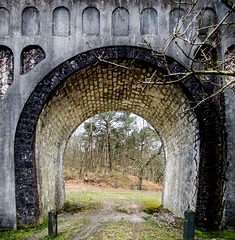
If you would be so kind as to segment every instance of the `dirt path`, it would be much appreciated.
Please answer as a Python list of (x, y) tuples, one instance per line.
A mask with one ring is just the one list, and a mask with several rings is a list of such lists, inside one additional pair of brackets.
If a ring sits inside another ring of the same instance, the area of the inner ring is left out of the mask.
[[(103, 199), (100, 209), (94, 209), (79, 213), (78, 217), (82, 219), (87, 219), (90, 223), (82, 227), (82, 229), (77, 235), (72, 238), (74, 240), (85, 239), (90, 237), (94, 234), (95, 230), (99, 228), (103, 223), (110, 221), (117, 222), (121, 220), (136, 224), (146, 222), (146, 219), (150, 218), (150, 215), (143, 212), (143, 206), (137, 203), (134, 199), (132, 200), (124, 196), (120, 196), (114, 200), (112, 199)], [(66, 183), (66, 189), (74, 191), (87, 191), (103, 193), (133, 193), (133, 190), (120, 188), (115, 188), (107, 187), (103, 188), (92, 185), (84, 184), (70, 181)], [(161, 215), (162, 220), (165, 220), (170, 222), (176, 220), (167, 213)], [(156, 193), (155, 189), (150, 189), (153, 191), (147, 191), (155, 194)], [(134, 191), (139, 193), (143, 194), (143, 191)]]
[(140, 206), (136, 204), (127, 205), (125, 211), (130, 211), (131, 213), (130, 214), (119, 212), (115, 210), (116, 205), (111, 201), (108, 201), (105, 199), (102, 204), (102, 207), (99, 209), (97, 209), (85, 216), (82, 216), (89, 220), (89, 224), (85, 226), (84, 227), (80, 233), (76, 235), (73, 239), (73, 240), (77, 240), (82, 239), (89, 236), (101, 223), (104, 223), (108, 221), (116, 221), (125, 220), (134, 223), (140, 223), (145, 221), (143, 217), (147, 217), (147, 214), (141, 211), (140, 210)]
[[(72, 228), (76, 227), (80, 230), (77, 235), (68, 238), (73, 240), (89, 238), (94, 234), (95, 230), (99, 228), (103, 223), (110, 221), (117, 222), (122, 220), (127, 221), (131, 223), (143, 223), (145, 222), (144, 218), (147, 218), (149, 215), (143, 212), (143, 207), (136, 203), (136, 201), (122, 195), (112, 198), (106, 198), (99, 200), (99, 208), (92, 208), (87, 210), (72, 214), (68, 212), (63, 212), (58, 215), (58, 233), (62, 233), (68, 231)], [(66, 190), (70, 191), (87, 192), (108, 193), (122, 193), (126, 194), (135, 192), (143, 194), (142, 191), (133, 190), (122, 188), (102, 187), (80, 182), (76, 180), (68, 180), (65, 185)], [(35, 233), (33, 237), (26, 238), (29, 240), (36, 240), (44, 238), (48, 233), (48, 229), (46, 228), (41, 231)], [(148, 193), (156, 194), (155, 189), (151, 189)], [(82, 221), (86, 221), (86, 223), (82, 225)]]

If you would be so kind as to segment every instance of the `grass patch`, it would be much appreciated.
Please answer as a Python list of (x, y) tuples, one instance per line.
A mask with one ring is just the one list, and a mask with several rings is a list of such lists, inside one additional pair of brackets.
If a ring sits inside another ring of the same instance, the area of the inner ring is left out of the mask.
[(195, 230), (195, 236), (199, 237), (200, 238), (206, 239), (219, 238), (231, 240), (234, 240), (235, 238), (235, 229), (223, 229), (225, 230), (220, 230), (208, 232), (204, 232), (197, 230)]
[(37, 228), (32, 226), (26, 227), (22, 226), (18, 226), (18, 228), (17, 230), (1, 229), (0, 230), (0, 239), (8, 240), (9, 239), (15, 240), (18, 239), (26, 239), (32, 237), (36, 234), (40, 232), (45, 229), (48, 225), (48, 220), (46, 220), (40, 225)]
[(94, 209), (100, 207), (101, 199), (102, 198), (97, 197), (94, 193), (88, 192), (69, 191), (68, 191), (66, 191), (66, 202), (63, 207), (62, 210), (66, 212), (75, 213), (82, 211), (84, 211), (90, 209)]
[(120, 205), (124, 205), (124, 206), (130, 202), (134, 203), (139, 204), (144, 208), (142, 209), (149, 208), (158, 208), (161, 204), (161, 192), (155, 192), (157, 193), (149, 192), (151, 193), (145, 192), (141, 193), (143, 192), (124, 193), (112, 193), (92, 192), (88, 191), (84, 192), (73, 191), (69, 190), (70, 191), (66, 191), (66, 196), (68, 204), (68, 206), (71, 202), (71, 206), (75, 204), (76, 205), (86, 210), (92, 208), (99, 208), (104, 199), (111, 201)]
[(83, 239), (92, 240), (116, 240), (133, 239), (137, 240), (144, 239), (162, 239), (160, 240), (169, 239), (182, 239), (182, 230), (173, 229), (169, 229), (167, 225), (161, 226), (161, 227), (156, 223), (152, 221), (148, 221), (144, 223), (131, 223), (127, 221), (122, 220), (117, 222), (111, 221), (107, 222), (103, 224), (97, 229), (88, 237)]
[(82, 210), (82, 206), (79, 206), (79, 204), (67, 201), (66, 202), (61, 210), (61, 212), (63, 211), (72, 213), (76, 213), (81, 211)]
[(85, 219), (81, 219), (73, 222), (73, 224), (65, 225), (62, 227), (58, 229), (58, 236), (56, 237), (48, 237), (47, 235), (42, 238), (40, 238), (40, 240), (49, 239), (69, 239), (75, 236), (82, 228), (83, 227), (89, 223), (89, 221)]
[(148, 214), (152, 214), (158, 212), (160, 208), (161, 210), (162, 206), (163, 205), (158, 205), (160, 206), (154, 206), (143, 209), (144, 212)]
[(20, 226), (17, 230), (1, 229), (0, 232), (0, 239), (7, 240), (17, 240), (34, 239), (38, 239), (42, 240), (47, 239), (69, 239), (69, 238), (74, 236), (80, 231), (82, 227), (89, 223), (86, 219), (79, 219), (81, 220), (77, 220), (73, 221), (73, 224), (63, 224), (63, 221), (59, 221), (58, 234), (58, 236), (54, 238), (55, 237), (49, 237), (48, 234), (48, 220), (47, 220), (37, 228), (30, 226), (31, 227), (26, 227)]
[(117, 207), (115, 210), (118, 212), (128, 214), (130, 214), (127, 210), (123, 209), (118, 209)]

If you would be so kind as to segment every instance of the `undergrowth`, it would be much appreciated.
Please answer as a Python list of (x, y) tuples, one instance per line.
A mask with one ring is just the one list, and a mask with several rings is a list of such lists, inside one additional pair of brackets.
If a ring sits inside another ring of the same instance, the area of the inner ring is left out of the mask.
[(161, 206), (163, 205), (158, 205), (160, 206), (151, 206), (144, 209), (143, 210), (144, 212), (148, 214), (152, 214), (156, 212), (163, 207)]

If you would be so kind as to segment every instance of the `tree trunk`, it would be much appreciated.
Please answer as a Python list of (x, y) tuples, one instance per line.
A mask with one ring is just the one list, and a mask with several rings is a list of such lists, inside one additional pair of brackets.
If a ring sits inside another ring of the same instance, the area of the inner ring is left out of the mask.
[(111, 148), (110, 137), (109, 128), (107, 128), (107, 149), (108, 155), (107, 153), (108, 157), (108, 169), (111, 173), (112, 169), (112, 161)]
[(141, 168), (138, 175), (138, 181), (139, 179), (138, 186), (138, 190), (142, 190), (142, 186), (143, 172), (144, 168)]
[(89, 134), (88, 141), (87, 145), (84, 151), (83, 157), (82, 157), (80, 165), (80, 169), (79, 176), (81, 177), (83, 172), (84, 158), (85, 160), (86, 153), (89, 148), (92, 134), (92, 129), (91, 129)]
[(124, 151), (123, 166), (123, 175), (125, 173), (126, 165), (126, 160), (127, 148), (126, 144), (127, 146), (126, 142), (127, 132), (125, 131), (124, 146)]

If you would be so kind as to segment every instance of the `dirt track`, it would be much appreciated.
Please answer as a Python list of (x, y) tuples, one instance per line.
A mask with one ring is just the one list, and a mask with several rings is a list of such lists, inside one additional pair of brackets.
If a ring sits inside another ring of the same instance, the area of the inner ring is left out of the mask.
[[(110, 221), (116, 222), (122, 220), (127, 221), (131, 223), (145, 223), (146, 219), (153, 218), (158, 218), (162, 221), (169, 223), (173, 223), (178, 220), (167, 212), (163, 212), (159, 214), (154, 217), (147, 214), (143, 212), (143, 206), (122, 196), (123, 197), (118, 197), (115, 201), (108, 199), (103, 199), (100, 209), (95, 209), (89, 210), (85, 212), (79, 213), (79, 218), (86, 218), (89, 222), (89, 224), (85, 225), (82, 230), (76, 236), (71, 239), (76, 240), (90, 238), (97, 228), (103, 223)], [(116, 188), (106, 187), (104, 188), (86, 184), (81, 183), (77, 184), (77, 182), (73, 180), (66, 182), (66, 189), (76, 191), (86, 191), (108, 193), (133, 193), (133, 190), (120, 188)], [(148, 192), (156, 193), (156, 187), (150, 183), (148, 187), (153, 190)], [(135, 190), (134, 192), (143, 194), (143, 191), (139, 191)], [(116, 210), (121, 208), (122, 212)]]

